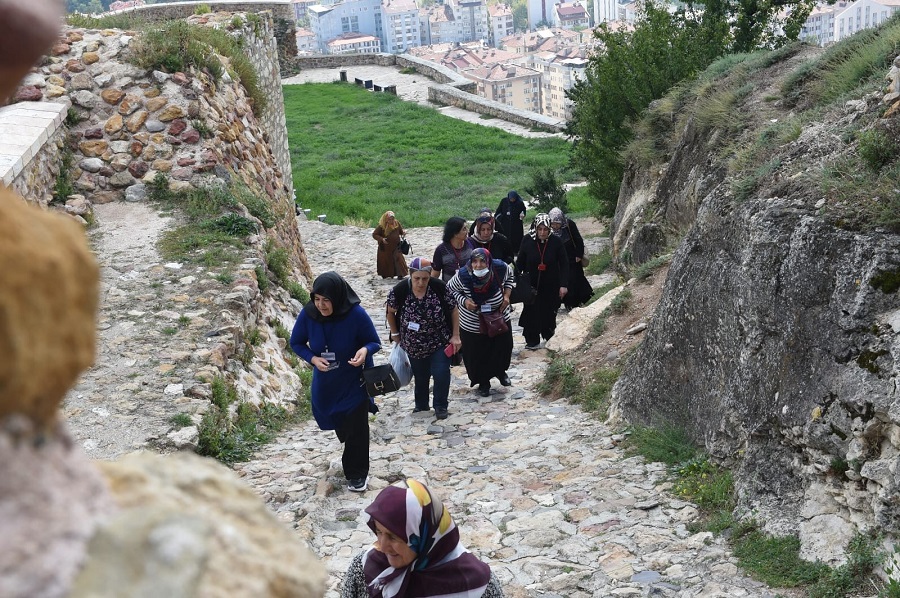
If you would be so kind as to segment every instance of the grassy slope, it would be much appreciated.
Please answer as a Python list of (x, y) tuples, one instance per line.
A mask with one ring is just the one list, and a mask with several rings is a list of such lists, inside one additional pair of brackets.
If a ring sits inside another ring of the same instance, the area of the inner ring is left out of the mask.
[[(495, 207), (510, 188), (521, 190), (531, 182), (531, 173), (538, 168), (564, 169), (570, 156), (568, 143), (559, 138), (535, 139), (518, 137), (495, 128), (481, 126), (446, 117), (432, 109), (404, 101), (387, 94), (375, 94), (347, 84), (306, 84), (283, 87), (294, 179), (298, 202), (314, 214), (328, 214), (328, 222), (339, 223), (350, 217), (374, 225), (385, 210), (393, 209), (405, 226), (441, 225), (449, 216), (459, 215), (472, 220), (481, 206)], [(562, 182), (577, 180), (574, 173), (567, 170), (559, 175)]]

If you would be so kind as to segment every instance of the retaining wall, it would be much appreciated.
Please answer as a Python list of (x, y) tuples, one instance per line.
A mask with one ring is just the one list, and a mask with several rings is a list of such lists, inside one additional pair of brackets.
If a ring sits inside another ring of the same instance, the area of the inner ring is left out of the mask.
[(0, 108), (0, 180), (5, 185), (12, 188), (29, 201), (46, 207), (52, 199), (55, 183), (60, 170), (66, 134), (64, 123), (68, 107), (68, 103), (22, 102)]

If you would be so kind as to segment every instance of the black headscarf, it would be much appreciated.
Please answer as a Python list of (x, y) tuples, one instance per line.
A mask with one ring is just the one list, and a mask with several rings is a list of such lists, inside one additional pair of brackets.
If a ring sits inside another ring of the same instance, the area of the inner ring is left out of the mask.
[[(350, 286), (337, 272), (330, 271), (322, 274), (314, 280), (310, 301), (303, 307), (310, 317), (317, 322), (331, 322), (343, 319), (355, 305), (360, 304), (360, 299)], [(332, 302), (333, 310), (332, 315), (326, 317), (321, 314), (315, 304), (314, 297), (318, 295), (327, 298)]]

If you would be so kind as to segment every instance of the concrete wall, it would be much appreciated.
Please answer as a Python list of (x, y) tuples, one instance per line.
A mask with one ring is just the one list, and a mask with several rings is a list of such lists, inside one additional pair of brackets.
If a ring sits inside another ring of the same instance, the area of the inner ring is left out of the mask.
[(55, 182), (60, 170), (62, 151), (65, 145), (66, 129), (64, 125), (68, 104), (37, 102), (24, 102), (0, 108), (0, 181), (15, 190), (29, 201), (46, 207), (52, 199)]

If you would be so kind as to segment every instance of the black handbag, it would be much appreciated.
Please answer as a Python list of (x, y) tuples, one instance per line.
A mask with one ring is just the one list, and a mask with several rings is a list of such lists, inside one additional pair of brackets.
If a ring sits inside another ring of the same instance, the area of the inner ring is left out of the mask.
[(393, 368), (390, 364), (383, 364), (367, 368), (362, 369), (362, 379), (368, 394), (371, 397), (382, 395), (399, 390), (401, 386), (399, 378)]
[(530, 274), (527, 270), (517, 274), (516, 283), (510, 294), (510, 303), (520, 303), (527, 305), (534, 303), (538, 292), (530, 283)]
[(408, 255), (411, 251), (411, 244), (405, 237), (401, 237), (399, 246), (400, 252), (404, 255)]

